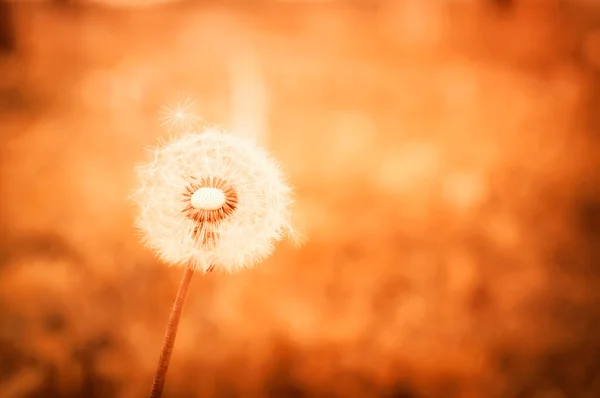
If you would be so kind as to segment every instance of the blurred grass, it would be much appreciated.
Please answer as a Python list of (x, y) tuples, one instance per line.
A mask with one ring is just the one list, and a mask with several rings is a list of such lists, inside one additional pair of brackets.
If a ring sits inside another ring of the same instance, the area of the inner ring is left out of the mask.
[(0, 59), (0, 111), (0, 353), (0, 397), (137, 397), (147, 393), (180, 270), (166, 268), (139, 244), (132, 228), (132, 207), (126, 200), (133, 182), (133, 164), (143, 159), (143, 148), (165, 134), (157, 119), (159, 107), (183, 94), (193, 96), (202, 119), (259, 138), (284, 163), (298, 194), (298, 215), (309, 241), (300, 251), (284, 243), (273, 257), (255, 269), (231, 276), (211, 275), (194, 279), (167, 381), (167, 396), (371, 397), (539, 397), (594, 398), (600, 393), (599, 263), (600, 212), (598, 132), (599, 10), (587, 4), (518, 1), (506, 9), (473, 2), (424, 3), (264, 2), (260, 7), (183, 3), (132, 9), (110, 9), (97, 5), (13, 4), (15, 48)]

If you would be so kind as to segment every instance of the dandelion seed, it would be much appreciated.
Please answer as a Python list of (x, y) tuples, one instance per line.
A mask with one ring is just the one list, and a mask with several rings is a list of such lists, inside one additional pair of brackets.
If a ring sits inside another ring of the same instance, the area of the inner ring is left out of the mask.
[(195, 130), (202, 119), (193, 112), (195, 102), (189, 96), (184, 99), (180, 99), (173, 104), (161, 108), (160, 116), (160, 120), (163, 126), (167, 127), (169, 132), (175, 131), (178, 132)]

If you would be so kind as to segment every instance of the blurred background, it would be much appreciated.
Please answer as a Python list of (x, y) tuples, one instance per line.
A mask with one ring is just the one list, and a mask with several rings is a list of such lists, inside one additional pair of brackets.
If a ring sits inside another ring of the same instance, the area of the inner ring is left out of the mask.
[(308, 241), (300, 250), (282, 242), (274, 256), (255, 269), (232, 275), (215, 273), (193, 279), (168, 375), (164, 397), (599, 398), (600, 392), (600, 1), (257, 0), (253, 1), (38, 0), (0, 3), (0, 398), (83, 397), (144, 397), (148, 393), (181, 269), (166, 267), (139, 243), (132, 225), (134, 209), (127, 198), (135, 184), (133, 165), (145, 159), (144, 148), (167, 134), (158, 119), (161, 107), (190, 95), (202, 120), (260, 141), (279, 158), (297, 191), (297, 219)]

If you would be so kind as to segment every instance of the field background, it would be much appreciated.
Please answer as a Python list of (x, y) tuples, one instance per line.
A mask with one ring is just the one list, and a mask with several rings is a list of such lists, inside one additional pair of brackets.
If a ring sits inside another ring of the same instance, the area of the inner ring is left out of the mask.
[(166, 267), (138, 242), (132, 227), (134, 209), (126, 198), (135, 184), (133, 166), (144, 159), (143, 149), (167, 133), (157, 120), (160, 107), (188, 94), (196, 100), (196, 111), (209, 125), (218, 125), (259, 140), (279, 157), (296, 189), (298, 224), (308, 238), (302, 249), (283, 242), (273, 257), (256, 268), (235, 275), (213, 274), (194, 277), (167, 379), (165, 397), (598, 398), (600, 389), (600, 5), (595, 2), (523, 1), (186, 1), (137, 7), (142, 1), (19, 1), (0, 4), (0, 398), (143, 398), (148, 391), (181, 269)]

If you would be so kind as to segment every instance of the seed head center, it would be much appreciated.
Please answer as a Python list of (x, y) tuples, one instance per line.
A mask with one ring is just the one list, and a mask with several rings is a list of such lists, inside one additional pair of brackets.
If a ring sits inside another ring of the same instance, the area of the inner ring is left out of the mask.
[(222, 189), (218, 188), (210, 187), (201, 187), (192, 194), (190, 199), (190, 203), (193, 208), (200, 210), (217, 210), (223, 207), (226, 202), (226, 196)]

